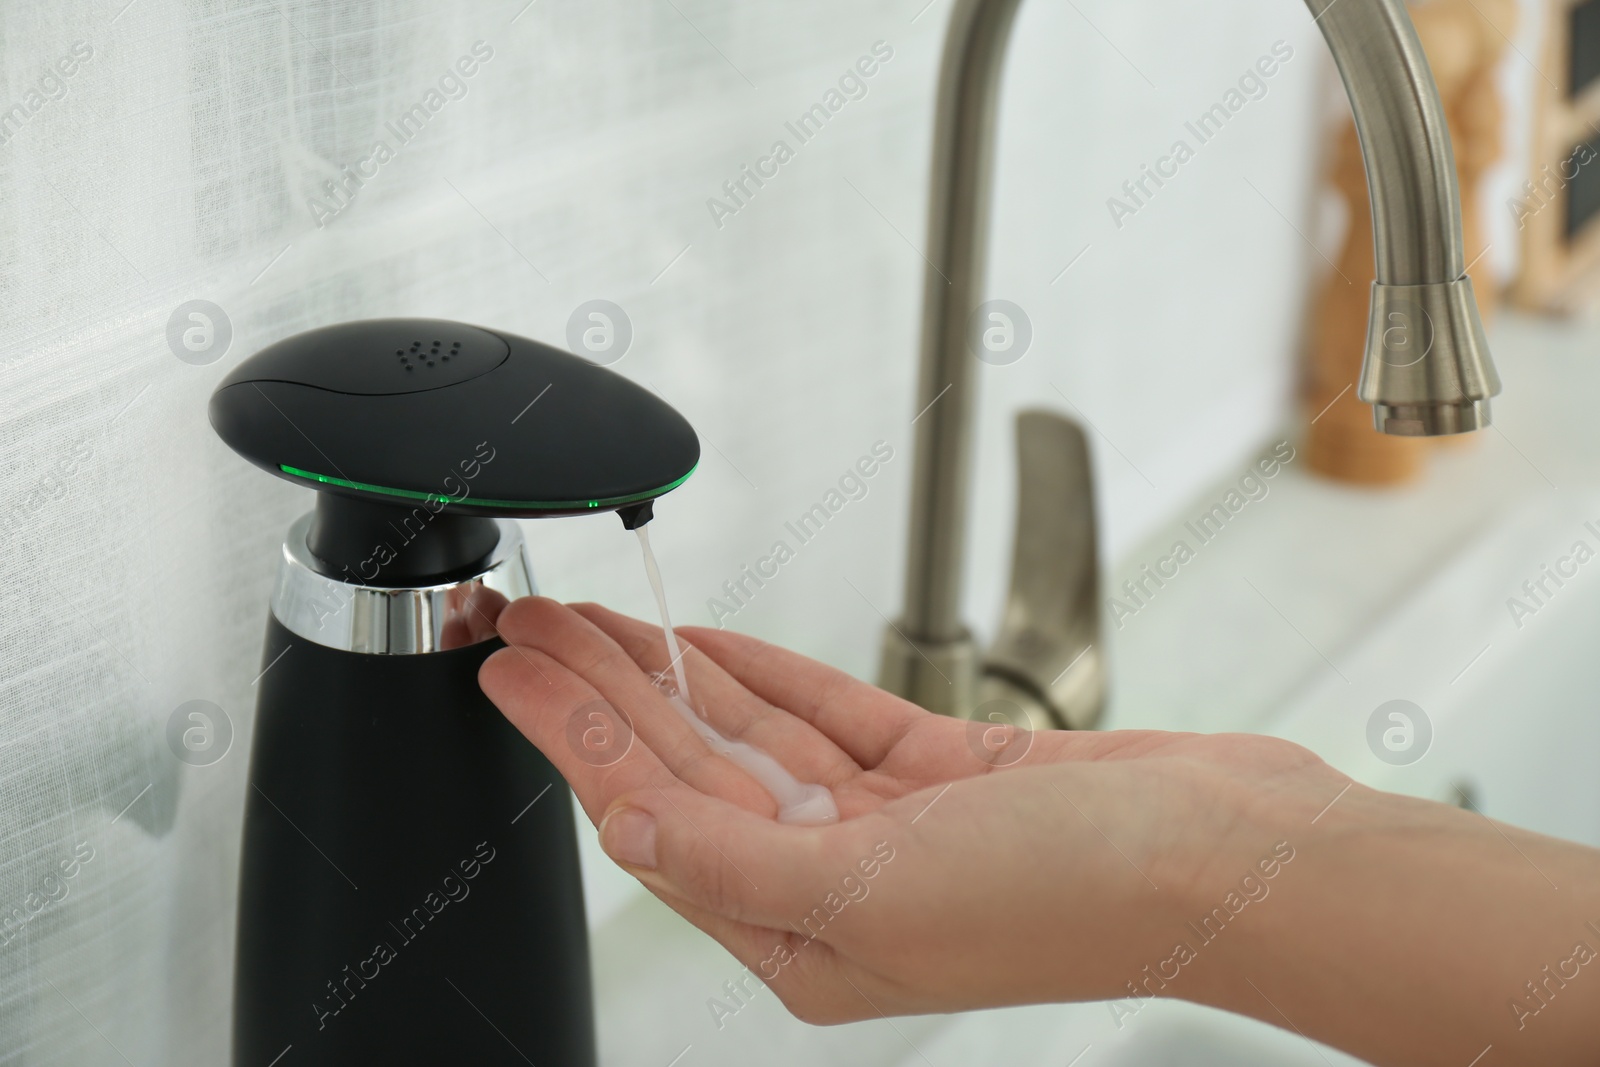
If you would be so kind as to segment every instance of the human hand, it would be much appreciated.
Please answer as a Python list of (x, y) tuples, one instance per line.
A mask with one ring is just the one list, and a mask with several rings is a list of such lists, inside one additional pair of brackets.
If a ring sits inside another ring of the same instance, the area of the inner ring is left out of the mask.
[[(998, 749), (984, 743), (983, 726), (933, 715), (832, 668), (746, 636), (701, 628), (680, 628), (693, 702), (724, 735), (765, 749), (801, 780), (829, 786), (841, 811), (840, 823), (817, 827), (779, 825), (773, 800), (745, 771), (709, 751), (650, 680), (668, 666), (661, 629), (597, 607), (530, 598), (513, 603), (497, 620), (508, 647), (489, 658), (480, 675), (484, 690), (570, 782), (609, 854), (672, 908), (723, 944), (803, 1019), (819, 1022), (1034, 1002), (1124, 997), (1149, 964), (1171, 957), (1175, 930), (1209, 910), (1253, 871), (1260, 885), (1294, 850), (1267, 828), (1285, 811), (1314, 815), (1347, 781), (1298, 746), (1256, 736), (1213, 737), (1146, 732), (1022, 734)], [(598, 707), (622, 711), (636, 736), (627, 753), (604, 767), (575, 742)]]
[(497, 636), (496, 620), (510, 602), (504, 594), (481, 584), (471, 584), (451, 589), (446, 595), (444, 621), (440, 635), (441, 650), (448, 650), (469, 647)]

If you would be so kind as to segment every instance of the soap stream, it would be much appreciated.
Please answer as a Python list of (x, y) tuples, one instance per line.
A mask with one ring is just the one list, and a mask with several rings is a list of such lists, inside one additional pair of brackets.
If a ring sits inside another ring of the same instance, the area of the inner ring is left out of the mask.
[(683, 654), (670, 619), (663, 581), (648, 538), (648, 525), (641, 525), (635, 530), (641, 545), (646, 573), (658, 607), (672, 671), (676, 682), (678, 694), (686, 704), (691, 699), (682, 658)]
[(659, 611), (677, 693), (666, 693), (671, 704), (710, 748), (751, 774), (772, 796), (779, 806), (779, 822), (799, 824), (820, 824), (838, 821), (839, 815), (830, 790), (819, 784), (802, 783), (769, 754), (747, 743), (726, 738), (691, 708), (682, 650), (670, 620), (663, 582), (648, 537), (648, 526), (641, 525), (636, 530), (641, 546), (646, 571)]

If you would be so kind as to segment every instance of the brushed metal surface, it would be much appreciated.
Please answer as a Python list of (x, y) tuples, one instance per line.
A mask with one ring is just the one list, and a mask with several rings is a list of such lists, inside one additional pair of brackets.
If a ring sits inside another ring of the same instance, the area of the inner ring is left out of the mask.
[[(960, 611), (971, 475), (976, 361), (966, 347), (967, 318), (982, 301), (988, 254), (994, 147), (1000, 79), (1020, 0), (955, 0), (941, 62), (935, 122), (918, 385), (904, 612), (885, 634), (882, 685), (932, 710), (961, 714), (975, 705), (979, 655)], [(1488, 425), (1488, 397), (1499, 390), (1465, 274), (1457, 180), (1447, 122), (1420, 42), (1402, 0), (1305, 0), (1337, 63), (1353, 109), (1371, 192), (1377, 279), (1371, 331), (1380, 347), (1369, 345), (1361, 397), (1374, 405), (1378, 429), (1395, 434), (1444, 434)], [(1392, 296), (1408, 295), (1443, 313), (1423, 368), (1405, 375), (1376, 368)]]

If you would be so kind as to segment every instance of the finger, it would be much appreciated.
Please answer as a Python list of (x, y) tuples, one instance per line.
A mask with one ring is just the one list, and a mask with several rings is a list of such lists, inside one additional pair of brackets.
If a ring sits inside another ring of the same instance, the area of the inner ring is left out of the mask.
[[(621, 795), (675, 780), (671, 772), (645, 744), (639, 743), (621, 717), (593, 720), (590, 715), (615, 712), (588, 683), (540, 650), (513, 646), (495, 651), (479, 669), (480, 688), (516, 728), (546, 756), (572, 788), (589, 818), (598, 824), (608, 807)], [(596, 736), (597, 729), (610, 731), (604, 738)]]
[[(771, 754), (800, 779), (834, 787), (861, 773), (855, 761), (812, 725), (779, 709), (749, 691), (709, 657), (691, 645), (684, 646), (681, 664), (688, 674), (694, 705), (722, 735), (751, 744)], [(645, 671), (660, 673), (671, 667), (661, 627), (625, 616), (593, 603), (570, 606), (617, 642)]]
[(675, 776), (695, 788), (773, 817), (778, 809), (772, 797), (749, 773), (710, 749), (694, 729), (619, 645), (585, 618), (553, 600), (531, 596), (517, 601), (503, 611), (497, 624), (502, 637), (514, 647), (539, 649), (585, 680), (605, 700), (628, 716), (638, 737)]
[(825, 827), (785, 825), (673, 782), (661, 787), (654, 785), (619, 795), (601, 823), (600, 843), (609, 856), (656, 892), (681, 899), (702, 910), (735, 921), (776, 930), (794, 930), (854, 870), (860, 856), (871, 852), (870, 835), (885, 830), (882, 821), (871, 816)]
[(757, 696), (811, 724), (863, 768), (875, 768), (901, 738), (930, 713), (832, 667), (746, 635), (695, 626), (678, 631)]
[(441, 647), (448, 650), (472, 645), (496, 637), (495, 622), (509, 601), (502, 593), (481, 585), (471, 587), (464, 595), (454, 591), (451, 595), (460, 601), (441, 631)]

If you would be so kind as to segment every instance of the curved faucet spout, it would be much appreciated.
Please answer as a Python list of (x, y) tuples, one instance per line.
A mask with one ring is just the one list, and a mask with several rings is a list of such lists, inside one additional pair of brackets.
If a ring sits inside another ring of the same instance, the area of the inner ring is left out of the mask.
[[(970, 715), (984, 668), (960, 611), (977, 360), (967, 350), (968, 317), (982, 301), (986, 271), (997, 99), (1009, 38), (1021, 0), (955, 0), (942, 60), (936, 115), (921, 348), (905, 614), (887, 635), (882, 684), (934, 711)], [(1374, 407), (1376, 427), (1389, 434), (1434, 435), (1481, 429), (1489, 423), (1489, 399), (1500, 391), (1464, 266), (1458, 185), (1447, 123), (1425, 55), (1402, 0), (1305, 0), (1335, 59), (1351, 102), (1368, 176), (1376, 254), (1368, 344), (1358, 395)], [(1090, 715), (1052, 703), (1049, 685), (1035, 680), (1031, 688), (1057, 721), (1081, 721)]]

